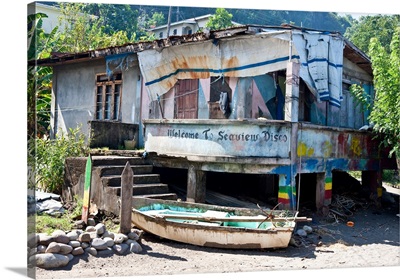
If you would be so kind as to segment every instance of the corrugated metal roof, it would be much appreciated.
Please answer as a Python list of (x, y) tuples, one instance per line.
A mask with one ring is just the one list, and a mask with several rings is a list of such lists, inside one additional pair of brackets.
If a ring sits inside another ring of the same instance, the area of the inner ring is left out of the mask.
[[(266, 29), (285, 30), (292, 30), (314, 32), (321, 32), (338, 36), (343, 36), (339, 33), (298, 27), (290, 25), (274, 26), (252, 25), (244, 25), (218, 30), (208, 32), (210, 33), (201, 32), (189, 35), (175, 36), (171, 36), (166, 39), (159, 39), (152, 41), (146, 41), (126, 44), (118, 46), (114, 46), (93, 50), (77, 53), (52, 53), (50, 58), (28, 61), (28, 65), (47, 66), (54, 66), (60, 64), (80, 62), (103, 58), (109, 55), (128, 53), (135, 53), (151, 49), (160, 49), (172, 46), (208, 40), (216, 40), (224, 38), (231, 38), (235, 36), (256, 34), (262, 32)], [(345, 39), (345, 43), (344, 56), (368, 73), (372, 75), (371, 61), (365, 54), (349, 41)]]

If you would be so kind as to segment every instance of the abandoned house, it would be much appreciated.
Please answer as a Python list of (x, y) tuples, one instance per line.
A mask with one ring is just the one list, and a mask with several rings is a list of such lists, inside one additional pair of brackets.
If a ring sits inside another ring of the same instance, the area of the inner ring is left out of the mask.
[(186, 200), (194, 202), (205, 202), (207, 191), (213, 189), (223, 193), (248, 194), (261, 200), (274, 198), (281, 208), (296, 208), (300, 202), (310, 202), (317, 209), (330, 204), (332, 199), (332, 182), (337, 171), (362, 171), (362, 183), (375, 193), (381, 186), (381, 170), (396, 168), (394, 159), (388, 158), (388, 151), (382, 148), (370, 130), (361, 128), (369, 127), (368, 118), (369, 112), (356, 102), (349, 90), (350, 84), (361, 84), (367, 96), (374, 97), (372, 69), (369, 58), (340, 34), (285, 25), (276, 27), (247, 25), (209, 32), (170, 37), (149, 42), (140, 42), (79, 53), (54, 55), (50, 58), (36, 61), (37, 66), (49, 66), (53, 68), (52, 135), (80, 125), (83, 132), (88, 136), (91, 147), (109, 147), (115, 149), (124, 145), (124, 140), (136, 139), (136, 147), (144, 147), (147, 155), (146, 161), (159, 170), (163, 183), (178, 184), (179, 180), (186, 188)]

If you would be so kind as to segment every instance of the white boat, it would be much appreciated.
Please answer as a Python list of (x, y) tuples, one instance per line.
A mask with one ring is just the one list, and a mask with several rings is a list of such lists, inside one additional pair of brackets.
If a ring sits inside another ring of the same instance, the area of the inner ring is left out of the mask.
[(246, 208), (228, 207), (204, 204), (167, 200), (144, 198), (137, 197), (133, 199), (132, 218), (132, 223), (138, 228), (160, 237), (189, 244), (208, 247), (238, 249), (249, 249), (284, 248), (288, 246), (297, 221), (308, 221), (312, 220), (308, 218), (297, 217), (298, 211), (252, 209)]

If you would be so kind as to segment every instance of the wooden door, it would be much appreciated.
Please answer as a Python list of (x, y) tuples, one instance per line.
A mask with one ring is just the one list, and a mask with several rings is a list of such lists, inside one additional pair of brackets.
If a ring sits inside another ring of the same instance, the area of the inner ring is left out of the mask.
[(183, 80), (179, 80), (176, 86), (175, 96), (176, 100), (175, 117), (178, 119), (197, 119), (198, 115), (198, 85), (199, 83), (197, 79), (187, 79)]

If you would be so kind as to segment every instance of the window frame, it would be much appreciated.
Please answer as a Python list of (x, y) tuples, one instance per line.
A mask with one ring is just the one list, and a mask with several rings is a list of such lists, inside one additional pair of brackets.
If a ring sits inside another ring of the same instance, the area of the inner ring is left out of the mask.
[[(112, 75), (111, 80), (106, 73), (100, 73), (96, 74), (94, 102), (95, 102), (95, 112), (94, 119), (101, 121), (121, 121), (122, 80), (122, 72), (117, 72)], [(101, 95), (101, 100), (99, 103), (99, 95)], [(107, 96), (111, 96), (109, 100), (107, 100)], [(99, 92), (99, 88), (102, 88), (101, 92)], [(116, 91), (117, 87), (119, 89)]]

